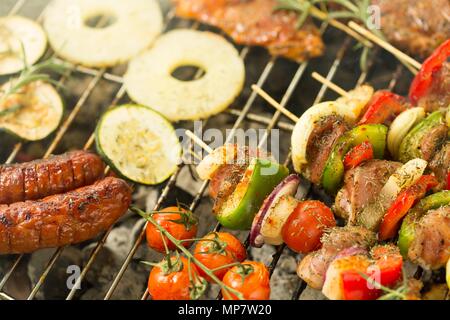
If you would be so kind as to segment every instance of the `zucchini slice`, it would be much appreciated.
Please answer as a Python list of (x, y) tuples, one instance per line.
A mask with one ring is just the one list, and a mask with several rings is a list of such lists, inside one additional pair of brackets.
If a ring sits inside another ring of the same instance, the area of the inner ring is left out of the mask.
[[(24, 67), (24, 58), (25, 58), (28, 65), (31, 65), (38, 61), (40, 57), (44, 54), (47, 46), (47, 38), (45, 32), (39, 24), (27, 18), (19, 16), (0, 17), (0, 75), (5, 75), (15, 73), (21, 71)], [(24, 57), (22, 53), (22, 45), (26, 56)]]
[[(0, 104), (0, 128), (21, 139), (29, 141), (36, 141), (44, 139), (56, 130), (63, 116), (64, 110), (64, 105), (60, 95), (55, 88), (51, 84), (40, 81), (35, 81), (22, 88), (18, 93), (12, 94), (3, 100)], [(11, 85), (10, 81), (0, 88), (1, 93), (7, 91), (7, 86)]]
[(105, 113), (98, 123), (95, 134), (97, 150), (106, 162), (119, 174), (127, 179), (140, 184), (149, 185), (159, 184), (168, 178), (176, 169), (181, 157), (182, 148), (172, 125), (160, 114), (146, 106), (128, 104), (113, 108)]

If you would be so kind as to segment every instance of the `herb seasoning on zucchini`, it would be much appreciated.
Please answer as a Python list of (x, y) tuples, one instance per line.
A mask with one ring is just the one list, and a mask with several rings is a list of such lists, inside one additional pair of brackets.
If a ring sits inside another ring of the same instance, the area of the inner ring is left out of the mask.
[(180, 160), (182, 149), (173, 127), (163, 116), (146, 106), (129, 104), (116, 107), (106, 112), (99, 121), (95, 132), (97, 150), (103, 158), (118, 174), (127, 179), (140, 184), (149, 185), (159, 184), (165, 180), (175, 171)]

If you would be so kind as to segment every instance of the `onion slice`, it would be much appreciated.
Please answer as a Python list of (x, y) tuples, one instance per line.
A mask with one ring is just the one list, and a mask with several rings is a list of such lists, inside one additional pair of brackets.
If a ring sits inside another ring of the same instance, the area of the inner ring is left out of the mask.
[(425, 117), (425, 110), (421, 107), (417, 107), (415, 108), (407, 109), (395, 118), (390, 127), (387, 139), (387, 146), (392, 156), (397, 159), (398, 157), (398, 150), (401, 143), (410, 130), (419, 122)]
[(226, 164), (233, 164), (237, 154), (237, 145), (233, 144), (226, 144), (218, 148), (217, 148), (203, 159), (198, 165), (196, 170), (201, 180), (206, 180), (211, 179), (212, 176), (221, 165)]
[[(277, 204), (281, 197), (286, 196), (293, 196), (296, 194), (298, 187), (300, 183), (300, 177), (295, 174), (291, 174), (282, 181), (272, 192), (264, 201), (262, 206), (257, 214), (254, 218), (250, 234), (250, 242), (251, 246), (256, 247), (261, 247), (265, 243), (265, 239), (261, 233), (262, 226), (267, 220), (273, 210), (274, 206)], [(283, 222), (279, 228), (281, 234), (281, 230)], [(291, 212), (288, 212), (286, 218), (288, 217)]]

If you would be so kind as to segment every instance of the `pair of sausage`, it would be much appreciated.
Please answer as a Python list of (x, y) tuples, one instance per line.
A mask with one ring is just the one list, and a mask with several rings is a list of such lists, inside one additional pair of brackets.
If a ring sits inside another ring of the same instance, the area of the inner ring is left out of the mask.
[(29, 253), (42, 248), (57, 247), (81, 242), (93, 238), (101, 232), (106, 230), (119, 218), (126, 212), (131, 202), (131, 188), (125, 181), (112, 177), (102, 178), (105, 166), (101, 159), (94, 154), (83, 151), (74, 151), (47, 159), (0, 167), (0, 254)]

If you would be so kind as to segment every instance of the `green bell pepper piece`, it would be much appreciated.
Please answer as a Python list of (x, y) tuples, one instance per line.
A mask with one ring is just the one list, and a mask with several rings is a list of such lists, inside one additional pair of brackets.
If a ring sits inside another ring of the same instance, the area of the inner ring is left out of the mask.
[(424, 137), (435, 127), (443, 123), (444, 121), (444, 116), (440, 111), (436, 111), (424, 119), (415, 126), (405, 137), (402, 141), (399, 148), (399, 159), (402, 163), (406, 163), (410, 160), (417, 158), (422, 158), (422, 154), (420, 148), (421, 142)]
[(411, 211), (404, 219), (399, 233), (398, 246), (402, 255), (406, 258), (408, 253), (409, 248), (411, 243), (415, 237), (415, 226), (418, 220), (425, 214), (430, 210), (434, 210), (446, 205), (450, 204), (450, 191), (442, 191), (431, 195), (421, 200)]
[(366, 141), (369, 141), (373, 147), (374, 157), (379, 159), (383, 157), (386, 143), (386, 138), (388, 130), (386, 126), (379, 124), (369, 124), (356, 127), (342, 135), (337, 141), (327, 161), (322, 177), (322, 185), (326, 191), (332, 194), (336, 193), (344, 174), (344, 168), (343, 159), (350, 149)]
[(250, 229), (254, 217), (259, 210), (264, 200), (283, 179), (287, 177), (289, 171), (286, 166), (263, 159), (254, 159), (247, 169), (241, 181), (233, 192), (224, 203), (217, 214), (217, 219), (224, 227), (235, 230), (246, 230)]

